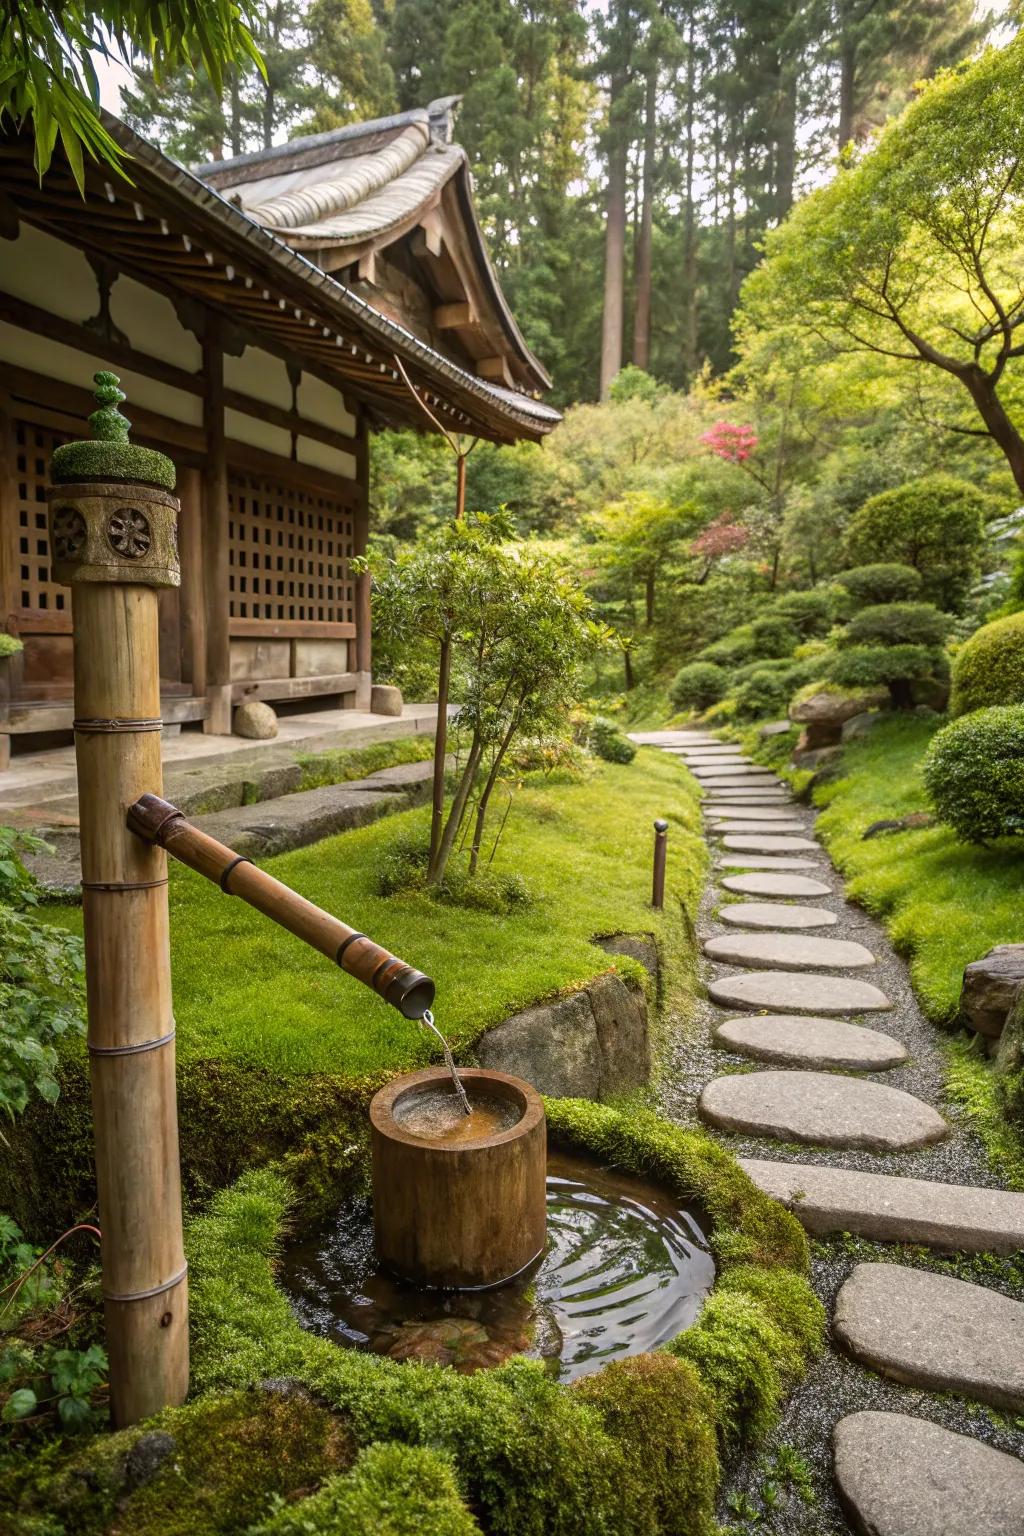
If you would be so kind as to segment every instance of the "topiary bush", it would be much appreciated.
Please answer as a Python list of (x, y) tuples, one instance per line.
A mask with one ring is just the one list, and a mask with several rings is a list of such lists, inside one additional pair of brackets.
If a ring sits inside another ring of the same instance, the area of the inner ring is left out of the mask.
[(836, 617), (836, 593), (826, 588), (816, 588), (811, 590), (787, 593), (776, 599), (773, 605), (773, 612), (782, 618), (805, 639), (820, 637), (827, 634)]
[(888, 687), (893, 708), (910, 709), (914, 705), (913, 683), (929, 680), (942, 681), (948, 674), (948, 662), (940, 650), (922, 645), (899, 644), (888, 646), (857, 646), (838, 652), (829, 669), (829, 679), (846, 689)]
[(907, 482), (902, 486), (870, 497), (854, 515), (846, 531), (845, 550), (852, 563), (868, 562), (882, 550), (897, 561), (915, 568), (922, 578), (921, 595), (945, 609), (959, 610), (979, 569), (985, 520), (1000, 510), (996, 503), (969, 483), (951, 475), (938, 473)]
[(1024, 611), (994, 621), (978, 629), (958, 652), (953, 664), (950, 710), (955, 717), (989, 706), (1024, 703)]
[(793, 691), (792, 668), (776, 669), (766, 666), (756, 668), (734, 687), (731, 696), (735, 701), (737, 716), (744, 719), (756, 719), (770, 715), (784, 714)]
[(606, 761), (625, 764), (631, 762), (636, 754), (636, 747), (614, 721), (598, 716), (593, 721), (590, 730), (590, 746), (597, 756)]
[(756, 620), (749, 626), (757, 657), (778, 658), (790, 656), (800, 641), (800, 637), (795, 628), (780, 615), (769, 614)]
[(965, 716), (940, 730), (931, 742), (923, 764), (924, 782), (938, 815), (964, 841), (980, 843), (999, 837), (1024, 834), (1024, 704), (983, 708)]
[(949, 632), (951, 620), (930, 603), (893, 602), (862, 608), (845, 626), (839, 643), (844, 647), (861, 645), (941, 647)]
[(923, 586), (921, 574), (914, 567), (904, 564), (883, 562), (864, 565), (840, 573), (835, 580), (858, 606), (913, 600), (920, 595)]
[(694, 661), (680, 668), (672, 682), (669, 692), (670, 700), (676, 707), (703, 710), (720, 700), (727, 690), (729, 679), (726, 669), (720, 665), (705, 661)]
[(727, 667), (734, 667), (752, 659), (757, 654), (752, 634), (752, 626), (743, 624), (719, 640), (705, 647), (697, 653), (697, 660), (708, 661)]

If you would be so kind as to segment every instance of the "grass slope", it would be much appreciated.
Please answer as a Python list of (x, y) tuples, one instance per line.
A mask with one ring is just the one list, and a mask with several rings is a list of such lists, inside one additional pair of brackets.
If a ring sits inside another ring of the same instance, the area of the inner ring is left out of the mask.
[(1021, 845), (1008, 839), (984, 848), (961, 843), (946, 826), (883, 834), (863, 842), (863, 833), (872, 822), (930, 808), (920, 777), (920, 765), (936, 723), (915, 718), (881, 721), (866, 738), (845, 748), (841, 766), (842, 777), (819, 788), (813, 797), (822, 810), (816, 828), (848, 882), (849, 897), (884, 918), (896, 949), (909, 957), (913, 982), (926, 1013), (934, 1022), (951, 1023), (956, 1019), (963, 967), (996, 944), (1024, 941), (1024, 903), (1021, 899)]
[[(437, 980), (437, 1021), (456, 1047), (466, 1047), (480, 1032), (536, 998), (571, 989), (609, 968), (609, 958), (592, 943), (593, 936), (621, 931), (655, 932), (664, 951), (684, 947), (680, 902), (693, 914), (702, 883), (705, 861), (693, 782), (670, 756), (646, 748), (628, 765), (602, 764), (585, 783), (532, 782), (519, 791), (493, 869), (522, 874), (534, 898), (531, 907), (505, 916), (439, 904), (420, 892), (386, 897), (377, 894), (377, 872), (388, 849), (417, 832), (426, 837), (429, 811), (419, 808), (265, 862), (267, 870)], [(174, 866), (170, 890), (174, 996), (181, 1061), (215, 1058), (255, 1064), (286, 1073), (333, 1073), (356, 1077), (423, 1066), (437, 1056), (431, 1037), (296, 939), (196, 875)], [(671, 821), (668, 900), (663, 915), (649, 908), (652, 820), (660, 815)], [(80, 911), (53, 908), (55, 921), (79, 927)]]

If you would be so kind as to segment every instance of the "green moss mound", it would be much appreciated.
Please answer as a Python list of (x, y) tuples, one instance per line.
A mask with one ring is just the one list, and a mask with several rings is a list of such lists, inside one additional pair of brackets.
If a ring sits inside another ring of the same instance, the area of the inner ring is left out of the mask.
[(940, 819), (952, 828), (965, 842), (982, 843), (1001, 837), (1024, 834), (1024, 705), (980, 709), (953, 722), (935, 736), (924, 759), (923, 780)]
[(371, 1446), (362, 1452), (350, 1475), (335, 1477), (316, 1493), (293, 1506), (284, 1508), (249, 1532), (247, 1536), (428, 1536), (479, 1536), (480, 1526), (462, 1503), (451, 1461), (428, 1448), (392, 1444)]
[(835, 579), (857, 606), (885, 604), (912, 600), (920, 594), (922, 587), (921, 573), (912, 566), (898, 563), (876, 562), (841, 572)]
[(670, 700), (676, 707), (703, 710), (715, 703), (724, 695), (729, 681), (728, 673), (724, 667), (712, 662), (695, 661), (680, 668), (674, 678), (669, 690)]
[(979, 628), (957, 654), (953, 664), (950, 712), (957, 717), (989, 706), (1024, 704), (1024, 611), (994, 621)]

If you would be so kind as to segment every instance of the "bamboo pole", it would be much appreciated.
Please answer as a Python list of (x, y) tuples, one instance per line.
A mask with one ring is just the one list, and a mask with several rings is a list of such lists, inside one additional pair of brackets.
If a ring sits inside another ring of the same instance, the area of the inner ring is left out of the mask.
[(322, 909), (190, 823), (178, 809), (156, 795), (147, 793), (128, 809), (128, 825), (141, 841), (164, 848), (175, 858), (219, 886), (226, 895), (237, 896), (335, 962), (339, 967), (371, 988), (410, 1019), (420, 1019), (434, 1000), (434, 981)]
[(64, 445), (53, 453), (49, 497), (51, 555), (55, 579), (73, 586), (76, 750), (80, 812), (88, 1020), (98, 1200), (102, 1232), (102, 1275), (113, 1420), (122, 1427), (184, 1400), (188, 1385), (187, 1272), (183, 1253), (165, 854), (130, 834), (124, 813), (142, 792), (161, 786), (158, 589), (178, 583), (173, 465), (164, 456), (131, 445), (115, 403), (124, 398), (111, 374), (97, 374), (99, 409), (90, 419), (97, 440)]

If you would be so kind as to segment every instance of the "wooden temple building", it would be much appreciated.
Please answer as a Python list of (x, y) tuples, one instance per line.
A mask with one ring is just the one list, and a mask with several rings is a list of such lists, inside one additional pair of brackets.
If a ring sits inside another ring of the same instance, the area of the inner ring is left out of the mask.
[(368, 586), (348, 569), (368, 539), (368, 433), (377, 427), (443, 428), (499, 442), (541, 438), (560, 418), (538, 398), (551, 381), (518, 330), (489, 260), (474, 208), (469, 165), (452, 136), (454, 97), (411, 111), (187, 171), (115, 119), (105, 121), (127, 153), (130, 182), (88, 161), (84, 199), (59, 156), (40, 187), (28, 134), (0, 136), (0, 629), (21, 638), (23, 651), (0, 662), (0, 768), (10, 751), (68, 739), (73, 714), (70, 594), (51, 580), (44, 488), (53, 447), (83, 433), (96, 369), (120, 374), (135, 440), (172, 456), (179, 469), (181, 588), (161, 594), (161, 670), (164, 720), (228, 734), (233, 704), (245, 698), (368, 708), (372, 667)]

